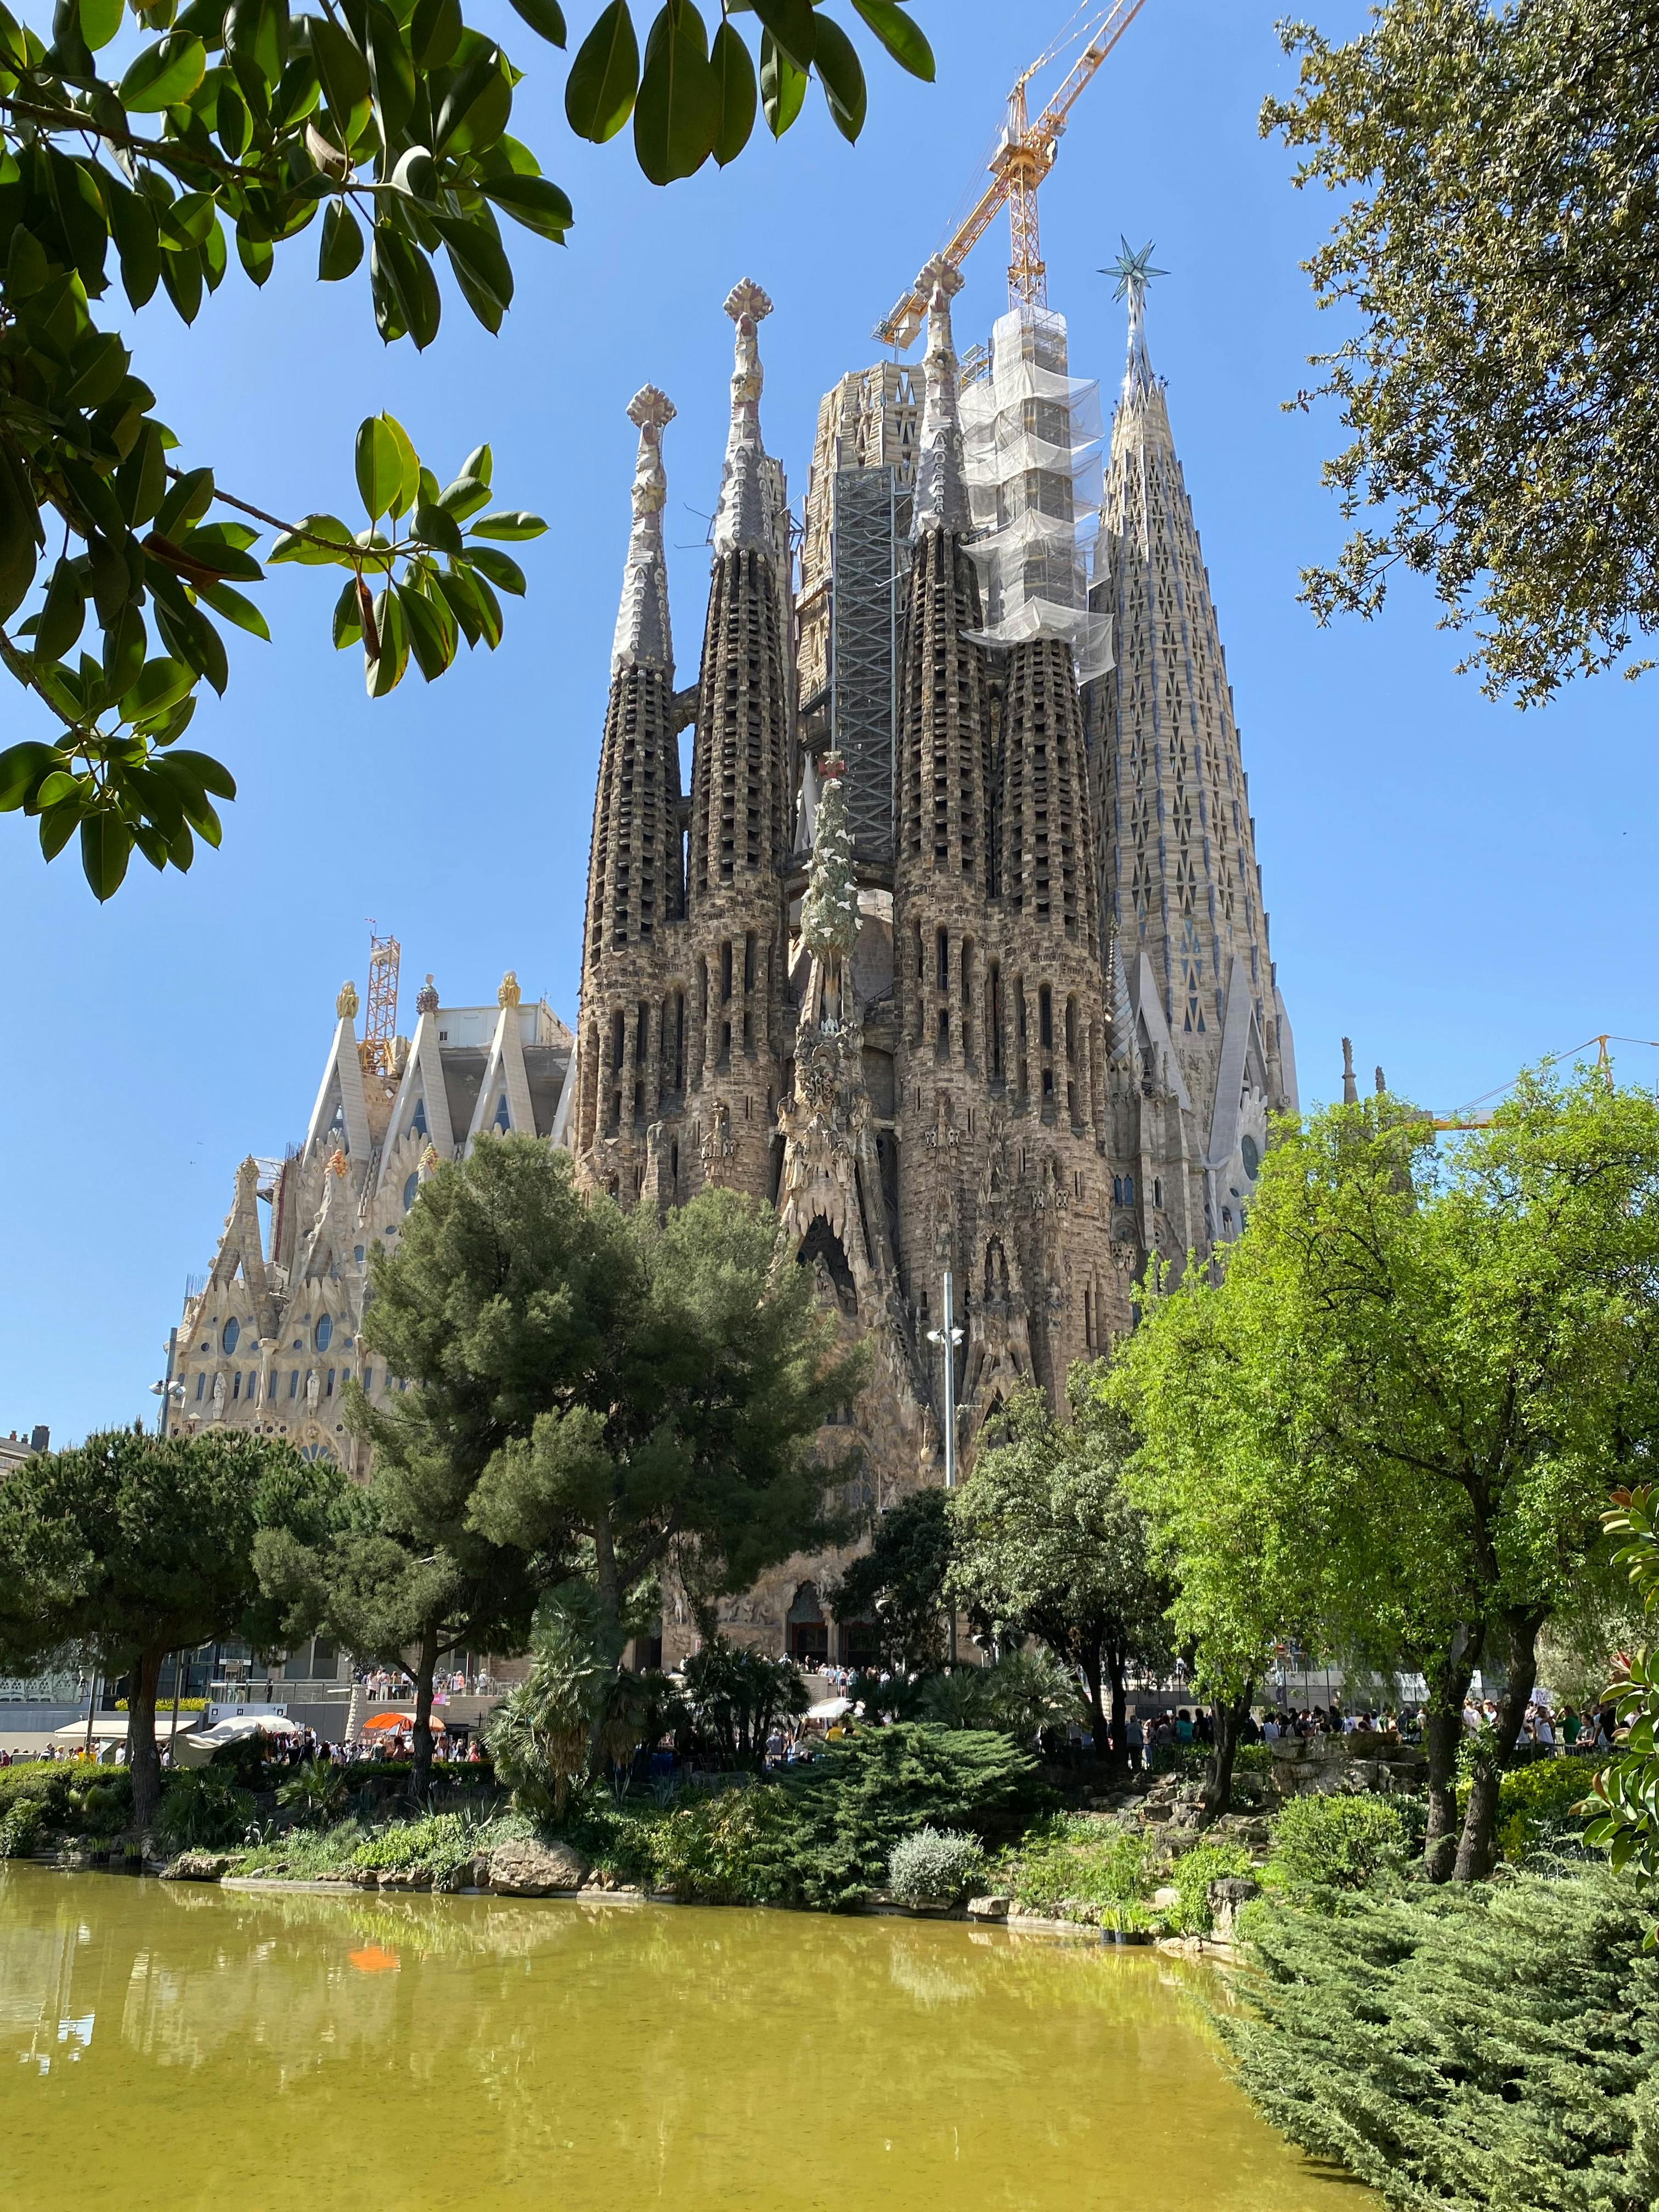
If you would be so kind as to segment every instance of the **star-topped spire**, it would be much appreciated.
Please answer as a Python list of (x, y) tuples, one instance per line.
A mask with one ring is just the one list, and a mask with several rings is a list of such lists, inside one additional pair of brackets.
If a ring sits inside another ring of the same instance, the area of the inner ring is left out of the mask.
[(640, 437), (632, 495), (632, 526), (611, 666), (613, 677), (628, 668), (641, 665), (672, 669), (672, 651), (661, 517), (666, 497), (661, 450), (662, 432), (678, 411), (664, 393), (648, 384), (636, 394), (628, 408), (629, 419), (639, 428)]
[(1098, 272), (1117, 278), (1113, 298), (1127, 302), (1129, 312), (1128, 356), (1125, 383), (1151, 382), (1152, 374), (1145, 337), (1144, 313), (1146, 295), (1150, 281), (1170, 272), (1152, 265), (1151, 258), (1156, 247), (1152, 240), (1140, 249), (1130, 249), (1127, 239), (1121, 235), (1119, 257)]
[(772, 312), (773, 301), (758, 284), (747, 278), (735, 286), (723, 304), (736, 327), (735, 362), (732, 382), (731, 424), (720, 495), (713, 524), (712, 542), (717, 556), (746, 545), (762, 545), (773, 550), (776, 532), (763, 465), (766, 458), (760, 425), (759, 404), (764, 383), (757, 343), (758, 324)]

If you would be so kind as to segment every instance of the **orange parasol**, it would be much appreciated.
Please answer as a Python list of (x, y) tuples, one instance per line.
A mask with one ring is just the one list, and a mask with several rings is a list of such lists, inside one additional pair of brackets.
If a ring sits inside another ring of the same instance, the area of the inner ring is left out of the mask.
[[(386, 1711), (374, 1714), (364, 1723), (364, 1733), (398, 1730), (412, 1733), (415, 1726), (415, 1717), (410, 1713)], [(435, 1709), (431, 1716), (431, 1725), (434, 1729), (444, 1729), (447, 1724), (441, 1714)]]

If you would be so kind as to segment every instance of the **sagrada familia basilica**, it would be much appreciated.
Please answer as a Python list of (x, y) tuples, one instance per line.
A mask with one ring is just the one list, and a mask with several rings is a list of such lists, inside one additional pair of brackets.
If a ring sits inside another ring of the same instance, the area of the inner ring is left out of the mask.
[[(716, 1184), (775, 1207), (784, 1250), (815, 1271), (823, 1299), (875, 1348), (850, 1424), (862, 1440), (871, 1507), (944, 1478), (945, 1357), (950, 1357), (963, 1460), (1002, 1399), (1027, 1377), (1062, 1400), (1068, 1369), (1128, 1331), (1151, 1256), (1177, 1267), (1243, 1230), (1272, 1115), (1297, 1105), (1292, 1042), (1272, 960), (1237, 731), (1206, 568), (1144, 327), (1145, 269), (1127, 264), (1128, 359), (1103, 466), (1097, 386), (1071, 375), (1064, 317), (1022, 305), (959, 361), (951, 325), (957, 273), (942, 261), (923, 273), (931, 300), (921, 376), (892, 361), (845, 378), (823, 401), (798, 550), (782, 467), (763, 441), (761, 331), (772, 303), (752, 282), (730, 294), (737, 352), (703, 636), (693, 681), (678, 685), (662, 528), (670, 400), (648, 385), (628, 410), (640, 433), (629, 538), (599, 757), (576, 1033), (505, 978), (494, 1006), (445, 1007), (428, 976), (411, 1037), (398, 1037), (383, 962), (373, 972), (364, 1036), (347, 985), (305, 1141), (284, 1161), (246, 1160), (211, 1273), (188, 1299), (168, 1366), (172, 1425), (222, 1421), (269, 1430), (356, 1465), (338, 1397), (349, 1373), (376, 1397), (397, 1387), (358, 1343), (369, 1252), (391, 1249), (424, 1176), (490, 1132), (521, 1132), (570, 1151), (579, 1180), (629, 1205), (669, 1208)], [(836, 1561), (797, 1561), (726, 1609), (734, 1635), (800, 1655), (859, 1656), (820, 1601)], [(668, 1664), (688, 1647), (685, 1622), (664, 1621)], [(946, 1276), (960, 1342), (942, 1345)]]

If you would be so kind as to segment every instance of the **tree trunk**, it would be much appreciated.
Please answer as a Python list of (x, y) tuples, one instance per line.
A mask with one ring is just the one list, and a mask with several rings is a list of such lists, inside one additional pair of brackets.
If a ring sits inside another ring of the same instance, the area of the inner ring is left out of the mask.
[(1121, 1765), (1127, 1766), (1126, 1659), (1122, 1651), (1113, 1650), (1108, 1655), (1111, 1697), (1111, 1721), (1112, 1740), (1117, 1759)]
[(1109, 1734), (1109, 1722), (1103, 1695), (1104, 1675), (1100, 1650), (1097, 1648), (1085, 1652), (1080, 1661), (1088, 1689), (1094, 1759), (1097, 1762), (1104, 1762), (1112, 1756), (1115, 1747), (1121, 1741), (1121, 1734)]
[(1229, 1811), (1234, 1764), (1243, 1724), (1248, 1717), (1254, 1689), (1254, 1679), (1247, 1679), (1238, 1697), (1231, 1701), (1217, 1699), (1212, 1706), (1214, 1741), (1205, 1779), (1201, 1800), (1201, 1823), (1206, 1826)]
[(1460, 1623), (1447, 1653), (1425, 1668), (1430, 1694), (1424, 1720), (1428, 1766), (1428, 1811), (1424, 1853), (1425, 1869), (1431, 1881), (1444, 1882), (1452, 1876), (1457, 1843), (1456, 1763), (1463, 1734), (1462, 1711), (1482, 1645), (1484, 1630)]
[(130, 1680), (128, 1758), (133, 1802), (133, 1826), (142, 1832), (152, 1827), (159, 1808), (161, 1791), (161, 1766), (155, 1738), (155, 1713), (164, 1650), (142, 1651)]
[[(597, 1641), (599, 1656), (613, 1670), (619, 1665), (623, 1648), (621, 1624), (623, 1595), (611, 1528), (603, 1512), (597, 1518), (594, 1530), (597, 1596)], [(596, 1698), (589, 1728), (588, 1774), (592, 1781), (602, 1779), (605, 1763), (603, 1741), (605, 1721), (605, 1697), (602, 1694)]]
[(413, 1805), (424, 1806), (430, 1786), (433, 1746), (431, 1727), (434, 1673), (438, 1651), (437, 1624), (429, 1622), (423, 1629), (416, 1661), (416, 1709), (409, 1794)]
[(1499, 1788), (1504, 1765), (1518, 1737), (1536, 1680), (1536, 1639), (1542, 1616), (1532, 1610), (1508, 1609), (1500, 1618), (1506, 1676), (1505, 1688), (1497, 1701), (1496, 1743), (1483, 1739), (1479, 1747), (1452, 1877), (1457, 1882), (1483, 1881), (1491, 1873), (1495, 1859)]

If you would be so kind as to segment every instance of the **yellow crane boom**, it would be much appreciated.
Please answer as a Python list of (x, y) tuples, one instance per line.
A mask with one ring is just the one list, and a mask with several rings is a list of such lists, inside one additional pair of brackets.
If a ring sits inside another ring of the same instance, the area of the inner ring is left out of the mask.
[[(1008, 95), (1006, 123), (989, 165), (991, 181), (937, 258), (957, 269), (1005, 204), (1010, 215), (1012, 257), (1008, 272), (1010, 304), (1046, 305), (1046, 271), (1040, 248), (1036, 192), (1054, 165), (1070, 110), (1145, 4), (1146, 0), (1111, 0), (1111, 4), (1097, 9), (1082, 32), (1064, 34), (1024, 70)], [(927, 297), (919, 281), (872, 333), (881, 342), (905, 349), (914, 342), (926, 319)], [(1028, 118), (1027, 88), (1032, 79), (1080, 36), (1085, 46), (1060, 87), (1034, 122)]]

